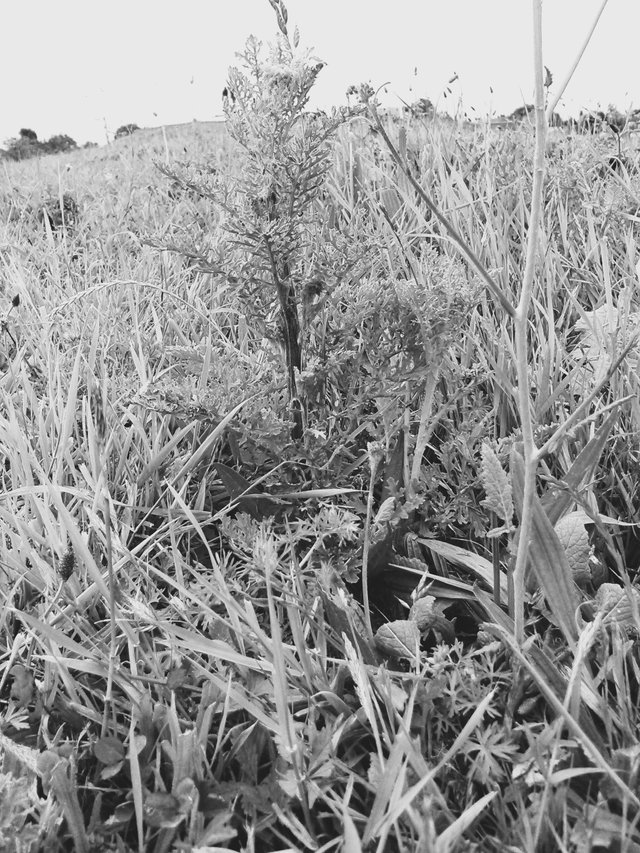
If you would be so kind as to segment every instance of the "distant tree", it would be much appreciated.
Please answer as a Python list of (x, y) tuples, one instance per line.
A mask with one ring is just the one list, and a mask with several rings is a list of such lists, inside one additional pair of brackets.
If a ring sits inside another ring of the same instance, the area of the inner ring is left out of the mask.
[(53, 136), (43, 143), (44, 153), (52, 154), (53, 153), (62, 153), (77, 149), (77, 142), (69, 136), (65, 134), (59, 134)]
[(424, 97), (415, 101), (409, 106), (404, 109), (417, 117), (433, 116), (435, 112), (435, 109), (430, 99)]
[(7, 142), (4, 157), (12, 160), (19, 161), (45, 154), (51, 154), (68, 152), (77, 149), (77, 144), (73, 138), (65, 134), (55, 135), (43, 142), (38, 141), (35, 132), (27, 128), (21, 128), (18, 138), (12, 139)]
[(516, 108), (508, 117), (511, 121), (521, 121), (528, 118), (529, 116), (533, 116), (535, 109), (534, 105), (530, 104), (526, 105), (526, 104)]
[(118, 139), (127, 136), (131, 135), (140, 129), (138, 125), (134, 123), (124, 125), (120, 126), (115, 133), (115, 139)]
[(6, 144), (5, 157), (11, 160), (18, 161), (25, 160), (43, 153), (43, 146), (36, 140), (23, 136), (17, 138), (8, 140)]
[(88, 141), (84, 143), (83, 148), (84, 149), (88, 149), (98, 147), (98, 144), (92, 141)]

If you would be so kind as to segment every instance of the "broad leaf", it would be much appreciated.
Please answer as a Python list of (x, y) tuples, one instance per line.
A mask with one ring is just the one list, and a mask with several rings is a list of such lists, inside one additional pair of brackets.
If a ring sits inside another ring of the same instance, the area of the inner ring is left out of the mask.
[[(528, 545), (529, 566), (545, 596), (556, 623), (567, 639), (573, 642), (577, 641), (578, 633), (575, 621), (575, 614), (578, 604), (578, 598), (567, 556), (549, 519), (545, 513), (538, 496), (534, 493), (532, 510), (533, 514), (531, 539)], [(514, 448), (511, 455), (511, 468), (514, 497), (517, 514), (521, 519), (524, 489), (524, 459)]]

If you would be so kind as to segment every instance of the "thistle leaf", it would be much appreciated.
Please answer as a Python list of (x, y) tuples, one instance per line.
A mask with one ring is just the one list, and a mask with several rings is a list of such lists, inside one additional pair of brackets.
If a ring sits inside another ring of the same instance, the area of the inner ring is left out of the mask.
[(481, 481), (487, 497), (481, 503), (509, 524), (513, 518), (514, 510), (510, 477), (504, 470), (496, 454), (489, 444), (485, 442), (482, 447)]
[(595, 597), (595, 603), (599, 612), (603, 615), (603, 621), (608, 625), (614, 623), (627, 630), (638, 630), (637, 615), (640, 610), (640, 592), (635, 588), (631, 587), (627, 589), (619, 585), (611, 583), (604, 583), (599, 588)]

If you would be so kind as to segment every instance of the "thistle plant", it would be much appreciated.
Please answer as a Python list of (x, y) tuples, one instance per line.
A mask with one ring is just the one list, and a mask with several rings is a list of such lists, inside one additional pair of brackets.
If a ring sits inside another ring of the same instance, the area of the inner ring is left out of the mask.
[(298, 379), (304, 364), (303, 319), (305, 299), (314, 280), (313, 259), (320, 225), (314, 214), (326, 175), (332, 163), (331, 138), (344, 117), (338, 110), (331, 115), (305, 112), (311, 89), (323, 64), (300, 46), (297, 30), (291, 38), (287, 26), (287, 12), (281, 0), (269, 0), (276, 13), (280, 34), (268, 50), (252, 36), (239, 56), (239, 67), (230, 69), (223, 100), (228, 132), (240, 147), (238, 175), (233, 177), (207, 174), (205, 170), (161, 168), (163, 172), (191, 190), (214, 201), (222, 213), (222, 226), (227, 238), (216, 259), (207, 258), (207, 269), (235, 286), (246, 316), (266, 338), (275, 339), (282, 351), (292, 420), (292, 439), (301, 438), (304, 428), (306, 401)]
[(434, 427), (432, 413), (438, 379), (449, 348), (453, 341), (456, 330), (474, 302), (478, 288), (474, 281), (467, 278), (463, 266), (456, 260), (439, 255), (432, 249), (427, 249), (418, 263), (413, 264), (414, 280), (397, 282), (395, 288), (399, 303), (418, 326), (426, 368), (419, 423), (410, 475), (410, 494), (418, 482), (424, 454)]

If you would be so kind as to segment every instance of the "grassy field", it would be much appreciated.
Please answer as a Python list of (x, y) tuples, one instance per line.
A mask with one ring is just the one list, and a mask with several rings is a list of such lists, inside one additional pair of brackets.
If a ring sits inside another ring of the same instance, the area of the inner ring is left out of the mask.
[[(2, 162), (0, 203), (0, 848), (9, 851), (438, 851), (640, 851), (639, 630), (640, 419), (637, 335), (640, 202), (637, 138), (628, 133), (576, 134), (554, 127), (546, 141), (541, 224), (524, 340), (518, 341), (510, 311), (522, 292), (532, 208), (534, 133), (529, 122), (504, 129), (408, 116), (380, 117), (364, 108), (333, 117), (304, 115), (301, 108), (317, 72), (278, 55), (280, 71), (232, 80), (239, 102), (228, 105), (228, 122), (144, 130), (107, 146), (17, 163)], [(518, 360), (524, 354), (538, 465), (534, 500), (526, 502)], [(522, 601), (513, 578), (523, 517), (531, 521)]]

